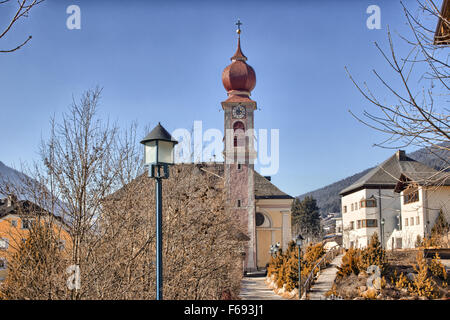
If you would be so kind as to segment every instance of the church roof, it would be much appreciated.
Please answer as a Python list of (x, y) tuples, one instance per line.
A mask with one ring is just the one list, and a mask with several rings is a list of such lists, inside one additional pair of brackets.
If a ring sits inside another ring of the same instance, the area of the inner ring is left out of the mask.
[[(256, 171), (254, 171), (254, 190), (256, 199), (293, 199), (293, 197), (283, 192), (277, 187), (267, 178), (261, 175)], [(207, 163), (205, 162), (196, 164), (192, 163), (174, 164), (176, 165), (171, 166), (172, 168), (181, 167), (197, 167), (201, 171), (211, 174), (219, 178), (224, 179), (224, 163), (219, 162), (215, 162)], [(111, 199), (120, 199), (123, 190), (121, 189), (112, 195), (107, 198)], [(144, 173), (135, 180), (143, 179), (148, 174)]]
[(402, 174), (408, 177), (413, 177), (417, 178), (426, 176), (429, 177), (436, 173), (437, 171), (420, 162), (407, 157), (403, 150), (400, 150), (381, 164), (370, 171), (354, 183), (340, 192), (341, 196), (366, 188), (389, 188), (394, 189), (398, 182)]
[(254, 171), (254, 178), (255, 198), (258, 199), (293, 199), (293, 197), (285, 193), (280, 190), (265, 177), (259, 174), (258, 172)]

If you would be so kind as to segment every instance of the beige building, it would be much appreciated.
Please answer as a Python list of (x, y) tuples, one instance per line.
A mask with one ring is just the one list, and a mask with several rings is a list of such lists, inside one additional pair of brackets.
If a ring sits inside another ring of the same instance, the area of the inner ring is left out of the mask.
[(292, 240), (291, 227), (291, 207), (293, 198), (281, 191), (274, 185), (270, 181), (270, 177), (264, 177), (255, 171), (255, 189), (256, 211), (255, 228), (256, 226), (256, 245), (257, 269), (265, 268), (270, 259), (270, 255), (269, 251), (271, 246), (279, 242), (282, 248), (287, 248), (288, 243)]

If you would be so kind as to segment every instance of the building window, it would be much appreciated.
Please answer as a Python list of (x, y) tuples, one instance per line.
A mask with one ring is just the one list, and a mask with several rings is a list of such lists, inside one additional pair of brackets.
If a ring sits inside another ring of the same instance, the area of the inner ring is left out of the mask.
[(368, 220), (364, 220), (366, 227), (377, 227), (377, 219), (366, 219)]
[(360, 229), (361, 227), (361, 220), (357, 220), (357, 229)]
[(409, 219), (407, 218), (405, 218), (405, 226), (408, 226), (409, 224), (408, 225)]
[(419, 196), (418, 189), (416, 188), (409, 188), (404, 191), (404, 204), (407, 204), (417, 202), (419, 201)]
[(377, 206), (376, 201), (375, 199), (364, 199), (360, 201), (360, 208), (371, 207), (375, 207)]
[(350, 224), (350, 230), (354, 230), (354, 221), (351, 221)]
[(0, 250), (4, 250), (8, 249), (9, 245), (9, 240), (6, 238), (0, 238)]
[(241, 207), (241, 200), (237, 200), (237, 207)]
[(351, 207), (351, 211), (354, 211), (354, 204), (352, 202)]
[(347, 213), (347, 206), (343, 206), (343, 213)]
[(29, 219), (22, 219), (22, 229), (30, 229), (31, 227), (32, 221)]
[(416, 216), (416, 225), (419, 225), (420, 223), (420, 217), (418, 216)]
[(358, 210), (358, 204), (359, 203), (355, 202), (355, 210)]
[(239, 164), (237, 166), (238, 171), (239, 170), (241, 170), (241, 166), (243, 165)]
[(0, 258), (0, 270), (3, 270), (7, 268), (7, 262), (6, 258)]
[(413, 226), (414, 224), (414, 217), (411, 217), (410, 220), (410, 225)]
[(377, 227), (377, 219), (365, 219), (363, 220), (359, 220), (358, 223), (358, 228), (364, 228)]

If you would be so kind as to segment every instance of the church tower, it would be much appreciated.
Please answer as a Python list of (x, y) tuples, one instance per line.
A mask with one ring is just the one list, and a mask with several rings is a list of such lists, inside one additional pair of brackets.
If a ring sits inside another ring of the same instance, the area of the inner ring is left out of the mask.
[(254, 161), (256, 157), (256, 152), (254, 148), (254, 112), (256, 108), (256, 102), (250, 99), (251, 91), (255, 88), (256, 78), (253, 68), (246, 63), (247, 58), (242, 52), (240, 43), (241, 23), (238, 19), (237, 26), (238, 39), (236, 52), (231, 58), (231, 64), (226, 67), (222, 74), (222, 81), (228, 95), (227, 99), (221, 103), (224, 111), (224, 128), (225, 136), (224, 140), (225, 178), (228, 208), (241, 223), (242, 230), (250, 239), (247, 243), (245, 259), (245, 271), (253, 271), (257, 269), (256, 252), (255, 201), (254, 174)]

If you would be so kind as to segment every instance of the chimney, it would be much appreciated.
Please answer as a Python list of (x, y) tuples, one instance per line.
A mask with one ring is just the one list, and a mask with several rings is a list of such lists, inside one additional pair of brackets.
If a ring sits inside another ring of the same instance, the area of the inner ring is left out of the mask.
[(396, 153), (397, 159), (400, 161), (404, 161), (406, 157), (405, 151), (403, 150), (398, 150)]
[(12, 199), (11, 195), (8, 195), (6, 203), (6, 207), (11, 207), (12, 205)]
[(271, 181), (271, 176), (264, 176), (264, 178), (265, 178), (269, 181)]
[(8, 195), (6, 201), (6, 207), (9, 207), (13, 206), (17, 199), (14, 195)]

